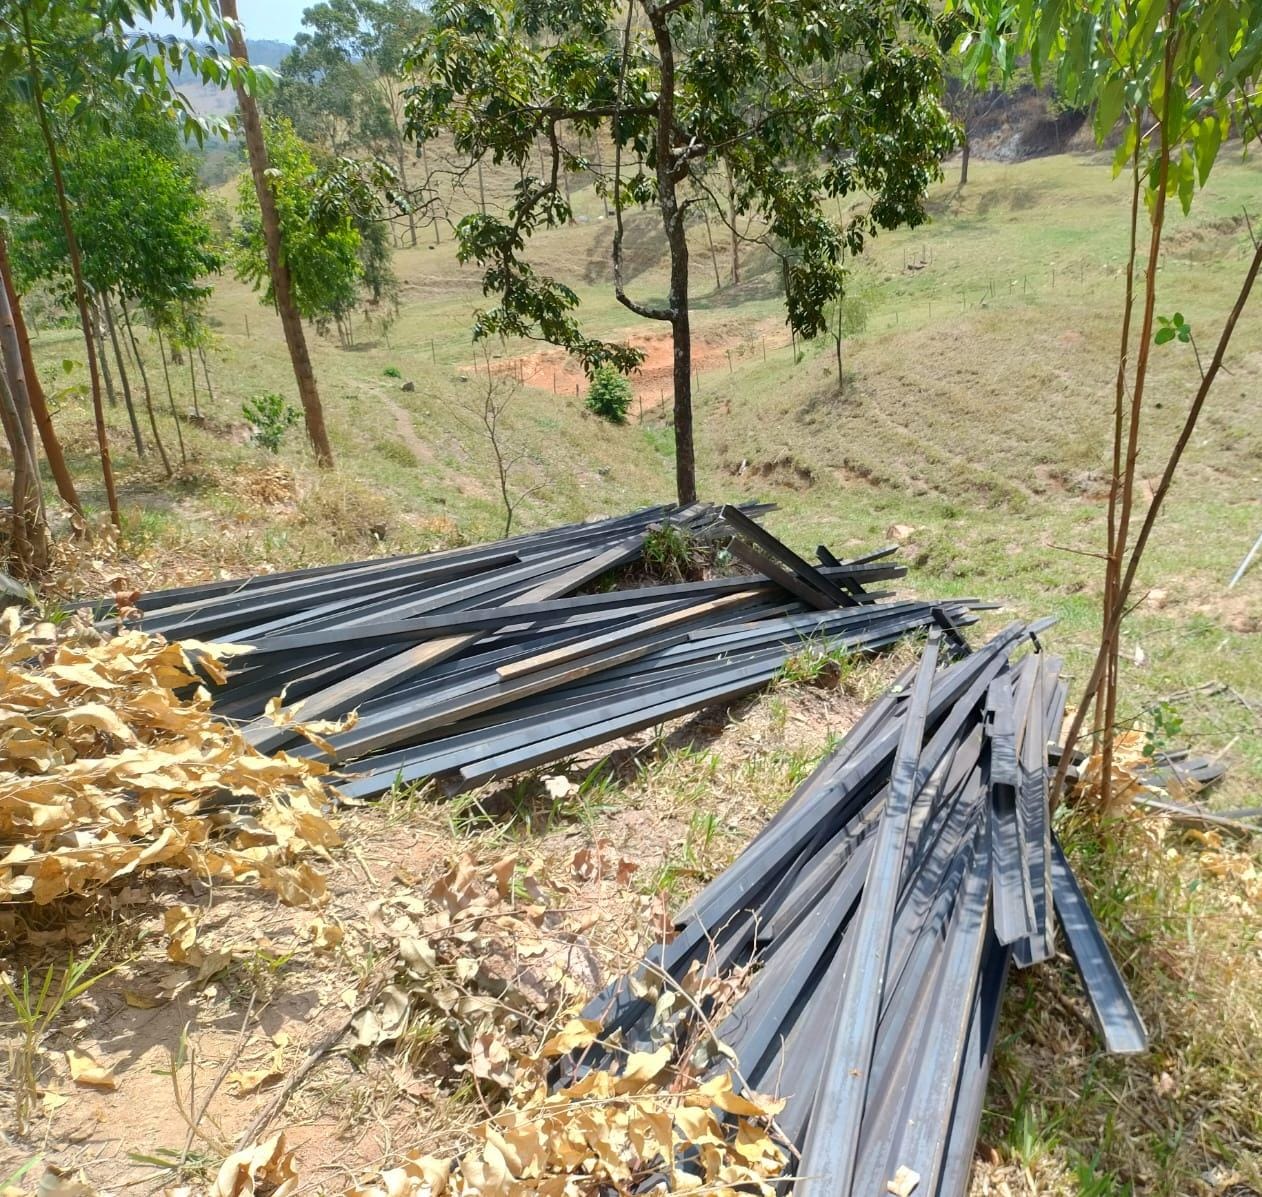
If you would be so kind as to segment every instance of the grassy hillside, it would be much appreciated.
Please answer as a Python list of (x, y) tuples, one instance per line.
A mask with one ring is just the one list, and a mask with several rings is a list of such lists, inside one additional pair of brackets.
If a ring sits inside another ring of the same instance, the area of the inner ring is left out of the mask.
[[(1059, 614), (1048, 644), (1080, 678), (1096, 631), (1106, 456), (1127, 199), (1103, 162), (1061, 156), (1010, 166), (975, 163), (968, 188), (937, 187), (930, 226), (876, 239), (861, 267), (872, 300), (867, 331), (846, 347), (846, 390), (839, 394), (831, 345), (789, 346), (773, 262), (748, 249), (739, 287), (728, 285), (727, 247), (693, 230), (700, 478), (704, 498), (772, 498), (771, 527), (802, 549), (867, 547), (896, 536), (918, 592), (995, 598), (1020, 615)], [(1068, 962), (1013, 977), (983, 1128), (974, 1191), (1024, 1194), (1245, 1193), (1262, 1184), (1257, 910), (1262, 899), (1256, 858), (1204, 837), (1192, 845), (1137, 819), (1103, 827), (1070, 817), (1060, 827), (1154, 1036), (1153, 1052), (1120, 1060), (1099, 1055)], [(310, 334), (339, 469), (318, 473), (297, 427), (274, 458), (249, 443), (240, 404), (259, 392), (295, 393), (277, 319), (239, 282), (216, 280), (213, 402), (197, 379), (203, 420), (183, 425), (190, 462), (168, 483), (152, 459), (136, 462), (120, 408), (109, 413), (127, 523), (119, 562), (93, 545), (97, 577), (125, 571), (139, 584), (409, 550), (499, 535), (503, 525), (490, 457), (475, 411), (487, 375), (468, 333), (479, 281), (433, 233), (397, 255), (404, 307), (389, 333), (357, 323), (355, 348)], [(512, 819), (398, 795), (345, 821), (354, 849), (336, 862), (328, 918), (343, 921), (376, 962), (371, 900), (467, 851), (497, 860), (510, 845), (568, 865), (577, 843), (602, 837), (646, 866), (643, 885), (678, 900), (731, 858), (893, 671), (890, 660), (854, 672), (836, 692), (782, 686), (711, 721), (704, 716), (586, 777), (573, 810), (547, 804), (536, 778), (512, 787)], [(1262, 526), (1262, 297), (1250, 309), (1152, 546), (1125, 644), (1127, 716), (1146, 717), (1162, 699), (1185, 721), (1179, 739), (1232, 761), (1223, 804), (1255, 803), (1262, 772), (1262, 567), (1228, 595), (1225, 581)], [(492, 369), (526, 376), (507, 416), (507, 440), (527, 454), (513, 480), (521, 529), (670, 499), (673, 473), (662, 327), (635, 321), (612, 300), (602, 202), (588, 188), (576, 196), (577, 223), (536, 238), (534, 261), (576, 287), (592, 330), (637, 338), (650, 355), (631, 423), (615, 428), (587, 415), (563, 360), (534, 343), (491, 346)], [(295, 1143), (336, 1181), (428, 1137), (448, 1147), (453, 1127), (482, 1114), (466, 1090), (430, 1091), (428, 1039), (356, 1062), (333, 1052), (290, 1104)], [(1222, 165), (1190, 220), (1177, 220), (1161, 270), (1159, 312), (1182, 311), (1205, 351), (1242, 272), (1243, 204), (1258, 196), (1262, 170), (1252, 163)], [(137, 1098), (144, 1074), (158, 1074), (188, 1015), (171, 1005), (136, 1051), (126, 1100), (156, 1125), (117, 1127), (118, 1107), (71, 1105), (99, 1120), (83, 1132), (84, 1152), (97, 1158), (106, 1125), (118, 1184), (136, 1181), (119, 1144), (149, 1153), (176, 1120), (167, 1095)], [(269, 1023), (309, 1047), (312, 993), (335, 997), (355, 980), (356, 956), (314, 957), (305, 949), (275, 972), (293, 1009)], [(1144, 474), (1157, 470), (1198, 377), (1189, 346), (1157, 350)], [(199, 1093), (230, 1049), (249, 989), (226, 985), (205, 1000)], [(629, 227), (633, 294), (650, 301), (664, 292), (663, 248), (650, 214), (634, 214)], [(99, 516), (88, 401), (64, 392), (58, 418)], [(80, 353), (73, 329), (41, 329), (34, 346), (51, 391), (67, 385), (59, 363)], [(292, 933), (270, 903), (238, 899), (234, 935)], [(217, 1109), (236, 1133), (250, 1104), (225, 1095)], [(180, 411), (193, 407), (187, 364), (171, 368)], [(171, 416), (158, 415), (165, 440), (178, 461)], [(488, 171), (490, 201), (512, 180)], [(163, 372), (151, 351), (149, 379), (160, 388)]]
[[(1086, 157), (1055, 157), (1014, 165), (978, 164), (966, 190), (944, 183), (933, 193), (931, 225), (875, 239), (861, 267), (873, 298), (867, 332), (847, 347), (847, 391), (838, 395), (832, 346), (819, 343), (791, 352), (772, 263), (748, 249), (740, 286), (715, 287), (713, 266), (728, 279), (725, 243), (712, 259), (704, 225), (694, 231), (700, 471), (706, 497), (761, 496), (782, 504), (771, 525), (801, 546), (872, 544), (894, 523), (914, 527), (904, 547), (922, 591), (976, 594), (1063, 617), (1055, 642), (1079, 671), (1094, 628), (1101, 519), (1127, 198), (1104, 164)], [(294, 392), (277, 319), (239, 282), (218, 279), (214, 299), (216, 397), (203, 428), (186, 428), (191, 464), (173, 487), (133, 459), (119, 412), (111, 413), (132, 539), (215, 569), (281, 565), (493, 536), (503, 528), (490, 457), (475, 414), (487, 379), (469, 335), (470, 313), (481, 300), (476, 271), (458, 264), (449, 231), (397, 254), (403, 312), (389, 332), (359, 326), (354, 350), (311, 334), (340, 471), (316, 477), (297, 428), (276, 461), (247, 444), (239, 403), (259, 391)], [(1262, 669), (1262, 570), (1228, 595), (1225, 582), (1262, 525), (1261, 306), (1255, 302), (1238, 330), (1229, 370), (1216, 392), (1152, 547), (1142, 583), (1151, 593), (1127, 629), (1127, 690), (1138, 705), (1206, 681), (1254, 691)], [(609, 226), (591, 189), (576, 193), (577, 223), (536, 238), (535, 261), (577, 288), (589, 327), (607, 336), (634, 336), (651, 354), (637, 388), (644, 410), (624, 428), (601, 424), (584, 411), (575, 372), (553, 351), (534, 345), (493, 345), (493, 366), (527, 378), (508, 415), (508, 441), (527, 454), (511, 483), (529, 494), (517, 518), (523, 527), (618, 510), (669, 497), (672, 480), (665, 328), (632, 318), (614, 302), (608, 279)], [(1189, 220), (1176, 219), (1160, 281), (1159, 312), (1184, 312), (1205, 349), (1233, 295), (1247, 241), (1241, 206), (1257, 193), (1262, 167), (1232, 163), (1221, 167)], [(1167, 346), (1156, 353), (1150, 432), (1140, 464), (1153, 476), (1198, 378), (1190, 347)], [(1262, 749), (1240, 704), (1220, 694), (1188, 723), (1208, 747), (1230, 743), (1249, 774), (1262, 768)], [(664, 254), (651, 214), (631, 217), (631, 291), (651, 301), (664, 291)], [(89, 428), (84, 400), (69, 400), (62, 421), (88, 475)], [(46, 364), (77, 353), (74, 333), (42, 333), (36, 351)], [(175, 370), (179, 405), (191, 406), (187, 373)], [(487, 173), (492, 198), (509, 182)]]

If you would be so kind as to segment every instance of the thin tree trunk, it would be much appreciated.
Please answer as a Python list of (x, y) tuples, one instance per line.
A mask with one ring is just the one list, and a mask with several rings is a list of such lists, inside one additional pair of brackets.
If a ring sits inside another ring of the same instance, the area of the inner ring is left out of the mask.
[(735, 186), (729, 165), (727, 169), (728, 197), (728, 211), (731, 253), (731, 281), (735, 285), (740, 283), (740, 250), (739, 237), (736, 226), (737, 219)]
[(0, 412), (13, 457), (13, 482), (10, 550), (16, 576), (29, 577), (44, 570), (48, 563), (48, 532), (34, 447), (34, 426), (20, 353), (5, 289), (0, 287)]
[[(235, 90), (257, 196), (271, 279), (304, 413), (307, 432), (319, 466), (332, 469), (334, 460), (316, 380), (301, 319), (293, 299), (292, 282), (282, 251), (282, 237), (275, 201), (267, 175), (269, 164), (258, 108), (254, 97), (241, 85)], [(238, 20), (236, 0), (218, 0), (221, 15), (232, 23), (228, 27), (229, 50), (234, 58), (248, 63), (248, 53)]]
[(204, 350), (199, 345), (198, 352), (202, 365), (205, 384), (209, 403), (215, 403), (215, 397), (209, 373), (207, 359)]
[(20, 300), (13, 281), (6, 240), (0, 230), (0, 276), (12, 316), (19, 354), (26, 382), (30, 409), (52, 474), (60, 496), (76, 515), (83, 517), (82, 507), (59, 440), (56, 434), (43, 390), (35, 367), (28, 333), (22, 311)]
[(120, 296), (120, 308), (131, 349), (141, 376), (147, 414), (151, 429), (167, 478), (173, 476), (173, 469), (158, 430), (151, 389), (137, 340), (133, 330), (125, 300)]
[[(408, 195), (408, 182), (406, 170), (406, 148), (403, 140), (396, 128), (396, 154), (400, 184), (404, 195)], [(410, 201), (407, 205), (407, 220), (411, 247), (415, 248), (418, 243), (418, 237), (415, 216)]]
[(73, 227), (59, 155), (49, 122), (44, 99), (41, 70), (34, 47), (28, 9), (22, 6), (21, 17), (33, 106), (48, 156), (63, 232), (66, 239), (78, 313), (85, 346), (93, 404), (96, 434), (108, 507), (112, 521), (117, 528), (122, 526), (110, 454), (104, 404), (79, 246)]
[[(598, 127), (593, 133), (593, 139), (597, 172), (603, 183), (603, 151), (601, 145), (601, 133)], [(607, 188), (601, 186), (601, 193), (602, 204), (605, 218), (610, 216)]]
[(187, 469), (188, 461), (180, 423), (180, 419), (174, 397), (161, 328), (155, 325), (169, 406), (175, 424), (178, 446), (181, 458), (182, 467)]
[(959, 183), (961, 187), (967, 184), (968, 178), (968, 173), (971, 151), (971, 144), (966, 134), (963, 140), (961, 148), (961, 165)]
[(658, 200), (671, 259), (668, 299), (673, 342), (674, 428), (675, 433), (677, 498), (681, 505), (692, 504), (697, 498), (692, 399), (691, 339), (689, 301), (689, 257), (683, 209), (678, 202), (677, 185), (687, 166), (674, 155), (674, 49), (668, 25), (668, 14), (657, 9), (647, 9), (660, 60), (660, 76), (657, 121), (656, 168), (658, 187)]
[[(1177, 35), (1169, 33), (1166, 40), (1164, 59), (1165, 88), (1160, 123), (1156, 187), (1151, 214), (1150, 240), (1145, 280), (1143, 313), (1131, 397), (1127, 446), (1118, 511), (1114, 556), (1118, 564), (1106, 563), (1106, 587), (1110, 570), (1115, 580), (1128, 544), (1130, 520), (1133, 506), (1143, 406), (1154, 325), (1158, 266), (1160, 259), (1170, 159), (1169, 119), (1175, 55), (1178, 47)], [(1101, 746), (1101, 798), (1106, 807), (1111, 804), (1113, 745), (1117, 711), (1119, 674), (1120, 624), (1117, 618), (1119, 607), (1126, 599), (1118, 587), (1113, 594), (1112, 633), (1104, 642), (1107, 658), (1104, 691), (1103, 740)]]
[(103, 323), (98, 300), (93, 309), (93, 328), (97, 346), (97, 350), (101, 365), (102, 378), (107, 397), (108, 404), (111, 409), (115, 409), (119, 402), (105, 350)]
[[(420, 144), (420, 154), (426, 178), (426, 186), (428, 187), (431, 179), (426, 144), (423, 140)], [(441, 244), (441, 233), (436, 204), (433, 209), (432, 221), (436, 244)]]
[[(834, 338), (835, 342), (836, 360), (838, 384), (838, 391), (839, 395), (844, 395), (843, 359), (842, 337), (839, 327), (839, 331)], [(840, 327), (840, 313), (839, 315), (839, 325)]]
[(479, 157), (477, 164), (477, 169), (479, 192), (479, 199), (481, 214), (486, 216), (486, 201), (482, 161)]
[(188, 352), (188, 362), (190, 373), (190, 379), (194, 414), (197, 419), (201, 419), (196, 378), (196, 365), (192, 347), (190, 346)]
[(714, 240), (712, 234), (711, 222), (708, 210), (703, 209), (708, 242), (711, 254), (712, 262), (716, 283), (716, 291), (721, 290), (722, 286), (722, 282), (717, 260), (717, 255)]
[[(1117, 538), (1118, 506), (1120, 494), (1125, 417), (1126, 386), (1130, 336), (1133, 319), (1135, 273), (1142, 180), (1138, 139), (1132, 161), (1132, 190), (1129, 231), (1129, 242), (1118, 366), (1115, 379), (1113, 450), (1108, 504), (1106, 565), (1101, 632), (1101, 644), (1106, 644), (1112, 621), (1121, 567), (1121, 555)], [(1094, 734), (1095, 745), (1098, 749), (1110, 732), (1106, 722), (1105, 704), (1096, 700), (1096, 716)], [(1136, 113), (1136, 121), (1142, 119), (1142, 113)]]
[(100, 308), (104, 314), (106, 327), (109, 333), (116, 363), (120, 376), (120, 383), (139, 458), (145, 458), (146, 452), (141, 435), (125, 361), (108, 296), (99, 297)]

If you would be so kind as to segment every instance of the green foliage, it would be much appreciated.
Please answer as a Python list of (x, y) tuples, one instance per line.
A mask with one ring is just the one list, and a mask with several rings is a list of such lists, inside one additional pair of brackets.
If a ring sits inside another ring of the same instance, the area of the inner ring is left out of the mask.
[(1156, 316), (1158, 329), (1154, 336), (1154, 342), (1159, 345), (1164, 344), (1177, 338), (1180, 343), (1189, 343), (1192, 338), (1191, 326), (1187, 323), (1181, 313), (1176, 312), (1172, 317)]
[(1149, 711), (1150, 723), (1146, 733), (1142, 751), (1145, 756), (1152, 757), (1155, 753), (1169, 749), (1182, 732), (1184, 723), (1182, 713), (1172, 704), (1166, 701), (1162, 701), (1155, 704)]
[[(354, 310), (363, 273), (360, 255), (362, 240), (350, 212), (317, 201), (321, 176), (309, 147), (303, 143), (287, 120), (276, 120), (268, 123), (265, 133), (270, 168), (267, 179), (275, 197), (284, 255), (292, 279), (295, 304), (303, 317), (320, 323), (343, 319)], [(261, 292), (261, 303), (272, 305), (274, 298), (257, 197), (252, 179), (247, 173), (238, 183), (237, 230), (232, 261), (239, 277)]]
[(268, 393), (256, 396), (245, 402), (242, 407), (242, 414), (251, 426), (254, 440), (262, 447), (274, 454), (278, 453), (285, 432), (300, 420), (299, 411), (277, 394)]
[(383, 372), (383, 376), (394, 379), (398, 379), (402, 378), (402, 374), (398, 367), (391, 365), (384, 368)]
[[(923, 196), (954, 136), (939, 99), (942, 84), (939, 42), (953, 39), (953, 20), (939, 20), (922, 4), (883, 0), (857, 7), (816, 0), (794, 4), (736, 5), (717, 0), (632, 4), (643, 20), (627, 22), (623, 5), (611, 0), (441, 0), (413, 61), (417, 81), (409, 97), (409, 129), (421, 142), (448, 133), (462, 157), (508, 164), (522, 173), (506, 214), (474, 213), (457, 226), (461, 259), (484, 266), (484, 291), (499, 304), (478, 313), (474, 336), (535, 335), (569, 349), (591, 373), (604, 364), (626, 371), (639, 363), (639, 351), (587, 337), (576, 320), (577, 295), (560, 280), (538, 273), (524, 257), (525, 243), (534, 232), (571, 219), (559, 173), (592, 168), (559, 138), (563, 124), (612, 138), (627, 167), (622, 177), (600, 183), (618, 205), (658, 201), (669, 236), (696, 197), (673, 201), (676, 187), (706, 187), (711, 173), (731, 173), (734, 216), (760, 218), (774, 243), (792, 252), (785, 286), (789, 321), (805, 337), (824, 331), (824, 308), (841, 286), (843, 249), (856, 254), (877, 229), (924, 221)], [(824, 216), (826, 198), (867, 197), (842, 226)], [(639, 314), (669, 320), (676, 310), (637, 304), (619, 290), (619, 301)], [(551, 150), (551, 162), (539, 174), (535, 159), (540, 141)], [(669, 72), (674, 88), (662, 89), (663, 72)]]
[(632, 398), (631, 385), (624, 375), (608, 366), (600, 366), (594, 372), (589, 385), (585, 403), (588, 410), (611, 423), (620, 424), (625, 422)]
[[(196, 76), (203, 83), (225, 88), (240, 84), (259, 95), (269, 89), (270, 76), (240, 63), (212, 48), (226, 43), (226, 31), (214, 0), (114, 0), (104, 5), (86, 0), (26, 0), (0, 3), (0, 89), (12, 88), (24, 102), (31, 98), (36, 74), (63, 136), (74, 130), (89, 130), (100, 135), (115, 132), (119, 122), (141, 114), (173, 127), (183, 139), (202, 143), (208, 134), (226, 135), (231, 125), (226, 118), (204, 115), (195, 110), (176, 84), (180, 77)], [(188, 40), (144, 31), (158, 16), (173, 17), (189, 32)]]
[[(171, 126), (148, 120), (127, 122), (117, 133), (102, 135), (86, 129), (76, 133), (65, 148), (65, 176), (86, 283), (96, 294), (117, 293), (141, 303), (153, 313), (172, 312), (172, 323), (194, 324), (193, 314), (209, 291), (203, 280), (222, 266), (210, 226), (207, 200), (198, 187), (192, 160), (179, 144)], [(11, 189), (14, 206), (28, 215), (14, 222), (14, 263), (24, 285), (40, 279), (56, 281), (67, 298), (70, 290), (69, 256), (51, 180), (45, 172)]]
[(1066, 106), (1084, 109), (1094, 105), (1093, 128), (1102, 144), (1120, 123), (1123, 134), (1114, 156), (1115, 172), (1120, 172), (1138, 153), (1150, 206), (1161, 183), (1159, 163), (1169, 156), (1166, 190), (1188, 212), (1196, 189), (1205, 185), (1229, 132), (1236, 131), (1246, 144), (1257, 137), (1262, 126), (1262, 2), (1258, 0), (1043, 0), (951, 0), (950, 9), (967, 14), (974, 27), (961, 44), (968, 65), (979, 79), (1010, 73), (1021, 55), (1027, 55), (1035, 80), (1051, 79)]
[(652, 577), (671, 582), (679, 582), (697, 578), (705, 558), (704, 546), (685, 529), (673, 524), (664, 524), (649, 530), (640, 553), (645, 569)]

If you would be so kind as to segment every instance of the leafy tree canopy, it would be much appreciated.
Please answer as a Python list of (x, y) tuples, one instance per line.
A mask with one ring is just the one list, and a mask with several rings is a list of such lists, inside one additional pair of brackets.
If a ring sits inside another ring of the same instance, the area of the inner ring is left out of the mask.
[[(1101, 143), (1121, 121), (1124, 134), (1115, 154), (1115, 171), (1119, 173), (1139, 150), (1150, 207), (1164, 178), (1165, 192), (1189, 211), (1196, 188), (1205, 185), (1222, 146), (1233, 129), (1246, 143), (1262, 133), (1262, 0), (1031, 0), (958, 0), (955, 6), (974, 26), (962, 45), (968, 64), (980, 78), (1008, 75), (1025, 54), (1036, 79), (1051, 78), (1066, 103), (1083, 109), (1094, 105), (1094, 132)], [(1169, 171), (1157, 169), (1165, 148), (1168, 152)]]
[[(146, 118), (117, 133), (96, 136), (84, 129), (66, 146), (66, 192), (76, 214), (76, 234), (82, 255), (84, 280), (95, 293), (115, 292), (138, 301), (153, 313), (195, 302), (209, 291), (202, 280), (221, 268), (221, 258), (214, 247), (205, 195), (198, 189), (194, 166), (168, 123)], [(69, 257), (51, 181), (45, 176), (31, 182), (21, 197), (27, 217), (15, 221), (15, 262), (22, 278), (61, 280), (69, 287)]]
[[(633, 369), (637, 352), (586, 337), (576, 321), (577, 295), (563, 282), (537, 273), (524, 256), (525, 241), (537, 228), (561, 225), (571, 216), (558, 174), (592, 166), (564, 144), (563, 126), (587, 133), (604, 127), (616, 146), (615, 177), (607, 184), (617, 204), (660, 202), (665, 188), (686, 190), (677, 218), (707, 194), (712, 171), (731, 171), (736, 215), (758, 217), (772, 245), (786, 248), (787, 316), (796, 330), (807, 337), (822, 331), (825, 306), (841, 286), (843, 249), (856, 254), (876, 230), (924, 221), (923, 197), (953, 139), (952, 124), (940, 105), (941, 47), (957, 37), (955, 18), (936, 18), (926, 3), (896, 0), (845, 6), (823, 0), (773, 0), (769, 3), (693, 0), (438, 0), (432, 24), (411, 63), (417, 79), (410, 93), (410, 129), (422, 141), (449, 130), (460, 154), (514, 166), (521, 174), (506, 214), (474, 213), (458, 224), (461, 257), (485, 266), (484, 289), (499, 304), (478, 314), (475, 335), (537, 335), (574, 352), (590, 371), (604, 364)], [(822, 211), (826, 197), (868, 198), (841, 226)], [(677, 319), (674, 300), (662, 306), (632, 301), (618, 282), (618, 297), (629, 309), (652, 318)], [(551, 150), (551, 165), (541, 178), (533, 166), (540, 141)]]
[[(352, 213), (344, 207), (318, 200), (326, 194), (321, 188), (321, 173), (311, 151), (287, 120), (270, 121), (265, 130), (269, 167), (268, 181), (274, 194), (281, 233), (282, 251), (291, 276), (295, 303), (303, 318), (318, 321), (341, 320), (355, 309), (363, 270), (360, 257), (361, 241)], [(272, 304), (274, 299), (257, 197), (252, 178), (240, 179), (237, 210), (238, 222), (233, 259), (238, 276), (262, 293), (262, 302)]]

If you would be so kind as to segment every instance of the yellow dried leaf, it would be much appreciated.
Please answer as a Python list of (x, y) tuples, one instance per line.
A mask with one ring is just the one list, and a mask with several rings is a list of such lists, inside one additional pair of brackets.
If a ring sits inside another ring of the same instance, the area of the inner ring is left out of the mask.
[(265, 1194), (269, 1197), (289, 1197), (298, 1186), (299, 1178), (293, 1160), (293, 1152), (286, 1149), (283, 1131), (263, 1142), (246, 1148), (227, 1157), (221, 1166), (209, 1191), (209, 1197), (252, 1197)]
[(542, 1056), (551, 1057), (567, 1054), (572, 1051), (586, 1047), (595, 1042), (601, 1028), (601, 1021), (576, 1018), (571, 1020), (558, 1032), (546, 1041), (542, 1049)]
[(97, 1062), (90, 1054), (72, 1049), (66, 1052), (72, 1082), (79, 1085), (100, 1089), (113, 1090), (118, 1087), (118, 1082), (111, 1071)]

